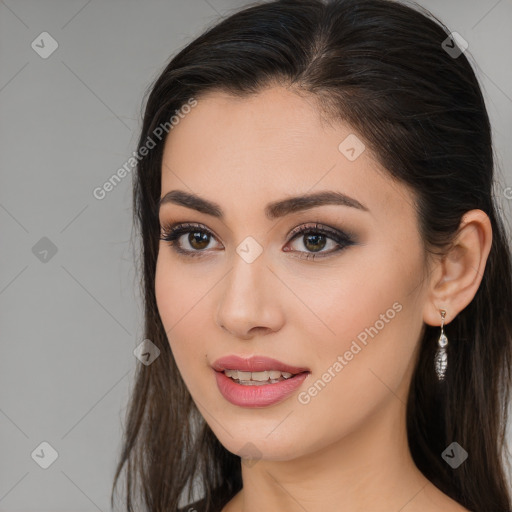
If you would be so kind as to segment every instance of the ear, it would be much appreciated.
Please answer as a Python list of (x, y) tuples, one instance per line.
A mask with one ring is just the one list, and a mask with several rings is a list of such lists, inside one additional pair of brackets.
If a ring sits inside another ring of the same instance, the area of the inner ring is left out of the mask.
[(441, 325), (441, 317), (440, 310), (444, 309), (446, 313), (445, 324), (451, 322), (473, 299), (480, 285), (491, 246), (492, 240), (492, 227), (488, 216), (481, 210), (476, 209), (468, 212), (462, 217), (458, 232), (449, 252), (435, 263), (431, 273), (430, 287), (423, 315), (424, 322), (434, 326)]

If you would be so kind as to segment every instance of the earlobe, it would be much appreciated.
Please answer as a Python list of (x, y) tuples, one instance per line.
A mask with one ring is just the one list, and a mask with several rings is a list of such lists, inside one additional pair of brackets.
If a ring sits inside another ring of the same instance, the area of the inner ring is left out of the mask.
[(488, 216), (481, 210), (472, 210), (463, 215), (458, 232), (449, 251), (436, 263), (437, 267), (432, 275), (436, 277), (431, 282), (431, 287), (428, 300), (425, 305), (424, 322), (430, 325), (440, 325), (441, 321), (440, 310), (446, 310), (445, 325), (454, 319), (473, 299), (477, 292), (482, 280), (492, 242), (492, 227)]

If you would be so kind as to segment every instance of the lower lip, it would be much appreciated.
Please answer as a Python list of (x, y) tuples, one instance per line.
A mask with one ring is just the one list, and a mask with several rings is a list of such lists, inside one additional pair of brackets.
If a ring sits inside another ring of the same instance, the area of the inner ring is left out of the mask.
[(222, 372), (214, 370), (217, 383), (219, 390), (225, 399), (235, 405), (243, 407), (266, 407), (283, 401), (299, 388), (310, 372), (304, 372), (277, 383), (260, 385), (254, 385), (248, 386), (237, 383)]

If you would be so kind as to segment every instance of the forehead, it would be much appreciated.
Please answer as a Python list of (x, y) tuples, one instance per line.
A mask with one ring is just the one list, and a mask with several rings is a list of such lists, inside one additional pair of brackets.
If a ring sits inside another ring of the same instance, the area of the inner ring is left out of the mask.
[(166, 146), (171, 146), (173, 150), (185, 139), (189, 140), (193, 138), (200, 146), (236, 153), (249, 149), (271, 151), (281, 148), (282, 143), (286, 141), (290, 145), (300, 145), (307, 141), (313, 141), (320, 135), (320, 131), (323, 127), (322, 118), (313, 98), (303, 98), (283, 87), (275, 87), (262, 89), (259, 93), (241, 97), (232, 95), (222, 91), (209, 92), (198, 99), (198, 104), (173, 129), (167, 139)]
[(335, 190), (349, 195), (364, 204), (371, 203), (370, 209), (376, 214), (380, 211), (400, 215), (411, 213), (412, 198), (407, 189), (391, 179), (366, 148), (355, 160), (349, 160), (340, 150), (340, 144), (357, 136), (350, 126), (341, 122), (333, 124), (325, 123), (314, 99), (300, 96), (283, 87), (273, 87), (243, 98), (218, 91), (197, 98), (198, 104), (170, 131), (165, 144), (162, 169), (162, 195), (172, 189), (190, 190), (195, 193), (225, 205), (227, 212), (231, 207), (247, 208), (251, 205), (261, 210), (268, 201), (317, 190)]

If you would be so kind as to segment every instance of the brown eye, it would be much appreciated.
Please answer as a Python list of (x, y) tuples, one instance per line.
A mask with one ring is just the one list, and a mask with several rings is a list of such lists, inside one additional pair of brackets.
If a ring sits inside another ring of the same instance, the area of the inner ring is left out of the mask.
[[(214, 236), (210, 231), (201, 225), (187, 224), (181, 224), (174, 226), (162, 226), (161, 231), (160, 239), (167, 242), (180, 254), (188, 256), (202, 256), (209, 252), (206, 250)], [(186, 239), (181, 240), (185, 235), (188, 235)]]
[[(292, 237), (290, 243), (296, 240), (301, 240), (303, 246), (307, 250), (290, 251), (300, 253), (300, 258), (309, 258), (313, 259), (317, 257), (326, 257), (346, 248), (354, 244), (354, 239), (349, 235), (341, 231), (315, 223), (311, 225), (299, 226), (292, 231)], [(329, 241), (331, 244), (331, 250), (324, 250)]]
[(321, 250), (325, 247), (327, 239), (326, 239), (325, 235), (321, 234), (308, 234), (303, 237), (305, 241), (304, 246), (309, 250), (313, 252), (317, 252)]
[(204, 250), (208, 245), (210, 241), (210, 234), (202, 231), (190, 231), (188, 238), (188, 243), (189, 241), (190, 246), (197, 250)]
[[(289, 244), (297, 240), (302, 240), (303, 249), (298, 250), (285, 248), (285, 252), (298, 252), (301, 258), (311, 258), (329, 256), (354, 244), (356, 240), (352, 236), (341, 231), (315, 223), (313, 224), (300, 226), (294, 229)], [(187, 256), (205, 256), (211, 251), (207, 249), (212, 239), (216, 240), (215, 236), (203, 225), (185, 223), (171, 226), (162, 226), (160, 239), (169, 243), (177, 253)], [(331, 243), (331, 250), (324, 251), (329, 242)], [(187, 235), (186, 242), (180, 239)]]

